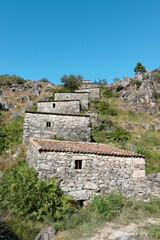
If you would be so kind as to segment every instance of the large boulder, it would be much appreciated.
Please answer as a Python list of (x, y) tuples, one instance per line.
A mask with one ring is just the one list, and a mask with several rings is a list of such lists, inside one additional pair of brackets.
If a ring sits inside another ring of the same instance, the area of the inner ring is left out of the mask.
[(21, 113), (19, 112), (14, 112), (12, 115), (12, 117), (16, 118), (21, 116)]
[(37, 85), (33, 87), (30, 92), (32, 94), (35, 96), (39, 96), (41, 92), (39, 89), (39, 85), (38, 87)]
[(56, 229), (55, 231), (52, 227), (48, 227), (46, 230), (38, 234), (38, 236), (34, 239), (37, 240), (51, 240), (56, 234)]
[(9, 110), (15, 108), (16, 108), (16, 104), (12, 103), (14, 102), (8, 101), (4, 101), (2, 104), (2, 109), (5, 110)]
[(36, 106), (36, 102), (34, 101), (27, 101), (27, 105), (30, 107), (34, 106), (35, 104)]

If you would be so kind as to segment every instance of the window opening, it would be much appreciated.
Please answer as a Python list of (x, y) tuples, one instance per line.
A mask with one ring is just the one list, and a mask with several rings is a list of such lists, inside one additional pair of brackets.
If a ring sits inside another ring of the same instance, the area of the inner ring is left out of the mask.
[(46, 122), (46, 127), (51, 127), (51, 122)]
[(75, 160), (75, 169), (82, 169), (82, 160)]
[(53, 103), (53, 108), (55, 108), (55, 103)]

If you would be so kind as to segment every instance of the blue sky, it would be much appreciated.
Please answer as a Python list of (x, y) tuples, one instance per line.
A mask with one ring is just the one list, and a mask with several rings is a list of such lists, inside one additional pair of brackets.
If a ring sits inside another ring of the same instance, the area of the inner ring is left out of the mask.
[(116, 76), (121, 79), (125, 76), (134, 76), (133, 68), (139, 60), (149, 70), (160, 67), (160, 13), (159, 15), (160, 4), (160, 0), (59, 0), (0, 0), (0, 74), (14, 74), (22, 77), (26, 79), (38, 80), (45, 76), (52, 82), (56, 84), (60, 83), (60, 77), (65, 74), (83, 75), (85, 79), (93, 80), (105, 77), (110, 84)]

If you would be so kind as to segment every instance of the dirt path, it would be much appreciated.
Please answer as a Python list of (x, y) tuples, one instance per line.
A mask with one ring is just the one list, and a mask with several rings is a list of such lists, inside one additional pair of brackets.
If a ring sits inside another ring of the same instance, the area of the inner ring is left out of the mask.
[[(148, 225), (160, 225), (160, 219), (154, 219), (150, 218), (146, 220), (139, 223), (131, 223), (128, 225), (122, 225), (114, 223), (107, 223), (105, 227), (103, 229), (99, 230), (97, 234), (94, 237), (80, 240), (118, 240), (133, 239), (137, 239), (137, 235), (139, 231), (138, 228), (141, 227)], [(145, 237), (141, 239), (148, 240), (150, 239)]]

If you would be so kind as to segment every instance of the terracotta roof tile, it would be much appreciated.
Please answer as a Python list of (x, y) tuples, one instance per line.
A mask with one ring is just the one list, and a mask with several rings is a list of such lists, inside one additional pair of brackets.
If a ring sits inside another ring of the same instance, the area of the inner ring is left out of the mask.
[(61, 141), (57, 140), (41, 139), (31, 138), (30, 141), (39, 151), (48, 151), (65, 152), (82, 153), (86, 153), (102, 155), (122, 156), (131, 157), (143, 157), (145, 156), (136, 153), (120, 149), (115, 147), (111, 147), (104, 144), (96, 143), (85, 142), (81, 142)]

